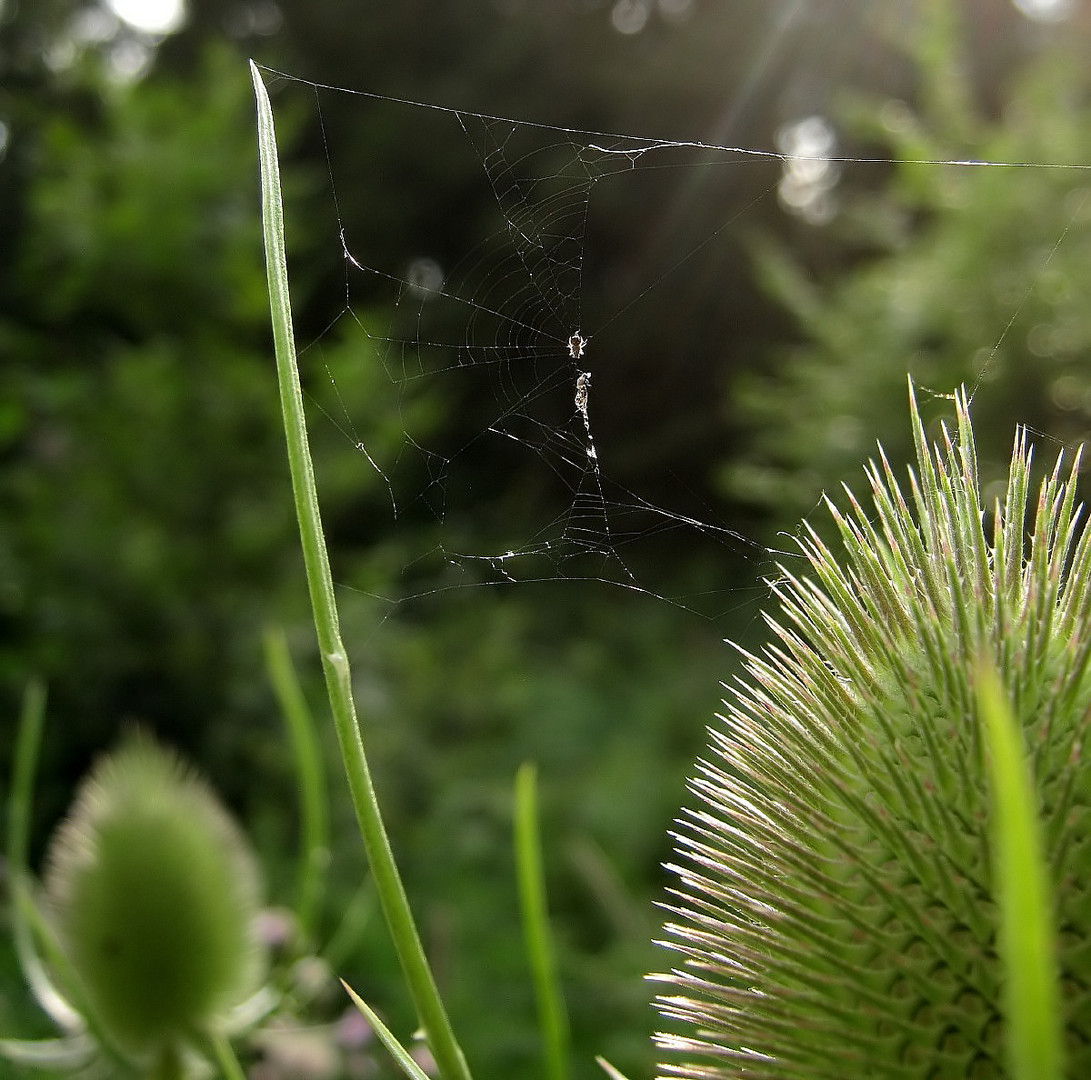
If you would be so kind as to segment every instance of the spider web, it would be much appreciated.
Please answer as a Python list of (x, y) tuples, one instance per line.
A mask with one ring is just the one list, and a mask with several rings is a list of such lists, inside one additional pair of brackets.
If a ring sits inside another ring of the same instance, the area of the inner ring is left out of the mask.
[[(675, 281), (759, 204), (782, 192), (792, 173), (835, 179), (845, 167), (881, 167), (893, 161), (729, 147), (575, 130), (314, 84), (268, 71), (311, 96), (323, 141), (343, 297), (323, 331), (299, 355), (313, 402), (363, 460), (397, 545), (387, 582), (342, 582), (393, 605), (455, 589), (526, 582), (580, 581), (607, 584), (678, 605), (714, 619), (765, 594), (765, 586), (744, 597), (738, 587), (686, 595), (655, 577), (675, 549), (689, 558), (702, 549), (755, 563), (755, 580), (797, 554), (790, 542), (770, 548), (718, 514), (715, 504), (681, 484), (665, 498), (643, 491), (616, 462), (617, 415), (601, 429), (600, 417), (624, 412), (625, 384), (618, 383), (620, 328), (635, 311), (674, 296)], [(362, 105), (375, 123), (410, 125), (419, 145), (459, 146), (464, 157), (451, 171), (467, 188), (466, 225), (442, 230), (461, 238), (455, 251), (431, 251), (417, 238), (418, 255), (375, 241), (360, 215), (346, 211), (368, 169), (382, 178), (385, 164), (343, 161), (324, 120), (331, 101)], [(726, 169), (757, 169), (763, 177), (718, 221), (691, 231), (643, 276), (619, 274), (601, 254), (608, 243), (596, 215), (636, 177)], [(1088, 168), (1031, 163), (936, 160), (919, 164), (939, 168)], [(370, 382), (371, 406), (361, 406), (352, 387), (364, 366), (382, 373), (378, 385)], [(981, 366), (979, 382), (1027, 298), (1022, 297)], [(600, 287), (609, 274), (625, 279), (627, 291)]]

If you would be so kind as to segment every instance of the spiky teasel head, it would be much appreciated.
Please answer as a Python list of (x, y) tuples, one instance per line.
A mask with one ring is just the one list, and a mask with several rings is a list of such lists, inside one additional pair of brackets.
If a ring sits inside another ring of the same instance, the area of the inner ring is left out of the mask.
[(229, 1008), (254, 989), (258, 955), (254, 933), (258, 903), (257, 868), (243, 837), (206, 784), (172, 755), (145, 737), (134, 738), (100, 762), (83, 784), (70, 813), (57, 832), (48, 855), (45, 888), (60, 943), (88, 1009), (104, 1033), (123, 1054), (155, 1065), (174, 1060), (191, 1039), (209, 1036)]
[(1060, 459), (1042, 486), (1029, 521), (1030, 456), (1024, 431), (1017, 435), (1006, 492), (989, 519), (983, 512), (967, 400), (957, 398), (957, 435), (930, 449), (911, 394), (918, 465), (904, 493), (883, 455), (868, 470), (874, 510), (849, 497), (845, 515), (830, 506), (841, 540), (837, 556), (810, 530), (802, 543), (806, 574), (785, 573), (776, 590), (781, 613), (769, 622), (776, 639), (761, 656), (746, 655), (746, 677), (729, 687), (725, 711), (691, 783), (700, 805), (683, 813), (676, 835), (676, 882), (664, 944), (685, 958), (678, 969), (655, 978), (675, 985), (658, 1003), (681, 1033), (658, 1035), (668, 1075), (708, 1078), (1003, 1077), (1002, 984), (988, 846), (988, 783), (974, 704), (974, 677), (983, 658), (998, 670), (1022, 732), (1037, 790), (1054, 892), (1070, 1076), (1091, 1076), (1091, 853), (1088, 843), (1091, 770), (1081, 753), (1091, 705), (1091, 531), (1078, 528), (1074, 465), (1064, 476)]

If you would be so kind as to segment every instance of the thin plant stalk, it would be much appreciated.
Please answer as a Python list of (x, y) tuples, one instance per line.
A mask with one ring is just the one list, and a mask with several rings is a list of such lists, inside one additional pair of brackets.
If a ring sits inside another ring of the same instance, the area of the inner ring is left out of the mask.
[(321, 756), (313, 716), (300, 686), (283, 631), (269, 628), (263, 637), (266, 665), (289, 734), (300, 792), (301, 842), (295, 910), (301, 933), (307, 941), (313, 940), (317, 913), (330, 855), (329, 818)]
[(341, 918), (321, 953), (322, 958), (332, 970), (337, 970), (361, 940), (373, 913), (375, 898), (375, 891), (373, 883), (365, 878), (359, 885), (342, 910)]
[(221, 1034), (216, 1034), (210, 1037), (210, 1055), (219, 1068), (224, 1080), (246, 1080), (246, 1076), (229, 1040)]
[(8, 808), (9, 815), (7, 845), (8, 861), (14, 872), (26, 871), (31, 793), (44, 724), (46, 693), (44, 686), (36, 681), (29, 684), (25, 691), (17, 737), (13, 775)]
[(35, 929), (40, 922), (29, 885), (28, 838), (33, 788), (44, 727), (46, 691), (42, 684), (36, 681), (28, 685), (25, 691), (16, 738), (8, 808), (7, 861), (13, 899), (11, 915), (13, 941), (21, 968), (35, 996), (42, 1006), (60, 1026), (74, 1029), (82, 1018), (55, 985), (48, 973), (38, 950)]
[(536, 769), (532, 763), (524, 763), (516, 774), (514, 829), (518, 887), (526, 948), (532, 973), (545, 1059), (545, 1074), (548, 1080), (567, 1080), (569, 1032), (565, 1006), (557, 975), (542, 864), (536, 778)]
[(406, 981), (441, 1076), (448, 1080), (471, 1080), (468, 1066), (453, 1032), (420, 939), (383, 822), (365, 754), (351, 690), (350, 664), (342, 641), (307, 434), (295, 348), (288, 286), (283, 212), (274, 125), (270, 101), (256, 64), (250, 61), (257, 106), (264, 238), (278, 379), (290, 470), (310, 597), (329, 700), (355, 812), (382, 907)]

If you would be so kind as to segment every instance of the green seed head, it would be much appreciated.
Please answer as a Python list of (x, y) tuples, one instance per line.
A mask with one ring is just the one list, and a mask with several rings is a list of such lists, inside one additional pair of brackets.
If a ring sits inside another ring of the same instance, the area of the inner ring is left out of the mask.
[(123, 1049), (146, 1057), (159, 1056), (197, 1032), (207, 1032), (225, 1011), (254, 988), (259, 961), (253, 929), (258, 902), (257, 869), (240, 833), (205, 783), (174, 757), (145, 738), (136, 738), (100, 762), (84, 783), (70, 813), (55, 835), (47, 861), (46, 888), (64, 949), (95, 1017)]
[(1077, 528), (1076, 467), (1065, 477), (1058, 466), (1042, 485), (1036, 508), (1028, 514), (1030, 452), (1022, 433), (1017, 439), (1006, 492), (991, 515), (983, 514), (967, 402), (959, 398), (957, 435), (930, 449), (913, 402), (918, 464), (905, 495), (883, 457), (869, 469), (874, 508), (865, 509), (850, 496), (846, 515), (832, 509), (843, 549), (836, 556), (812, 531), (802, 544), (808, 572), (783, 571), (773, 645), (746, 660), (747, 675), (728, 689), (724, 713), (691, 785), (699, 802), (678, 821), (674, 893), (665, 944), (684, 959), (672, 973), (654, 977), (674, 986), (659, 1004), (678, 1032), (659, 1036), (669, 1075), (707, 1078), (1004, 1077), (1003, 994), (989, 853), (989, 788), (975, 710), (974, 679), (983, 658), (999, 672), (1021, 729), (1035, 779), (1054, 896), (1070, 1076), (1091, 1076), (1091, 773), (1081, 747), (1091, 710), (1091, 531)]

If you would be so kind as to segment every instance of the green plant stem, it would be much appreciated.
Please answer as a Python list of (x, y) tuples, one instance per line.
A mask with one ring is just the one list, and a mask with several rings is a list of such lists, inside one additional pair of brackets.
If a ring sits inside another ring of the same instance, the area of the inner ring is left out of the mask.
[(352, 694), (349, 662), (341, 637), (327, 550), (322, 529), (312, 460), (310, 455), (294, 341), (287, 273), (283, 212), (274, 125), (270, 101), (256, 64), (250, 63), (257, 105), (264, 235), (277, 371), (292, 483), (314, 619), (330, 703), (355, 812), (382, 907), (416, 1009), (441, 1075), (447, 1080), (469, 1080), (470, 1073), (452, 1029), (421, 943), (381, 816), (363, 746)]
[(303, 939), (313, 942), (317, 912), (329, 859), (329, 826), (324, 777), (314, 720), (297, 678), (283, 630), (269, 628), (264, 635), (266, 666), (289, 733), (299, 784), (301, 825), (301, 846), (295, 912)]
[(219, 1067), (221, 1073), (225, 1080), (246, 1080), (246, 1075), (228, 1039), (223, 1034), (217, 1033), (210, 1036), (209, 1045), (213, 1057)]
[(7, 847), (7, 856), (12, 874), (21, 874), (27, 870), (27, 843), (32, 790), (44, 723), (46, 692), (41, 682), (33, 681), (25, 690), (16, 742), (12, 780), (8, 808), (9, 813)]
[(374, 883), (365, 878), (359, 885), (342, 910), (340, 921), (330, 936), (321, 952), (321, 957), (329, 966), (331, 970), (337, 970), (362, 939), (373, 913), (375, 898)]
[(546, 1064), (545, 1075), (551, 1080), (566, 1080), (568, 1073), (568, 1025), (563, 996), (558, 981), (552, 943), (542, 861), (537, 800), (536, 769), (532, 763), (524, 763), (516, 774), (514, 829), (518, 884), (525, 942), (532, 973)]

